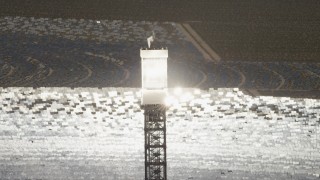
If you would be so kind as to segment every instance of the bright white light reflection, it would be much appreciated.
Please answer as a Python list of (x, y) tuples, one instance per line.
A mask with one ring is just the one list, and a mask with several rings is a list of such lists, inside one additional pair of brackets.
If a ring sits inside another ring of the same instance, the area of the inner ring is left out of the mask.
[(167, 96), (165, 99), (165, 104), (166, 106), (170, 106), (173, 105), (178, 104), (178, 100), (175, 98), (171, 96)]
[(178, 96), (179, 95), (181, 95), (182, 91), (183, 90), (179, 87), (176, 87), (174, 90), (174, 94)]
[(142, 88), (146, 88), (157, 89), (166, 88), (167, 86), (167, 76), (166, 63), (163, 63), (162, 60), (151, 59), (147, 59), (142, 62)]
[(201, 92), (200, 89), (195, 89), (194, 92), (194, 94), (198, 95), (202, 93)]
[(169, 106), (174, 106), (180, 104), (178, 103), (183, 103), (191, 101), (193, 101), (195, 98), (194, 93), (193, 95), (192, 91), (188, 92), (184, 92), (182, 88), (178, 87), (173, 90), (173, 94), (170, 95), (166, 97), (165, 102), (166, 105)]
[(161, 79), (164, 75), (164, 74), (163, 70), (159, 69), (160, 68), (152, 67), (154, 68), (150, 68), (145, 70), (146, 72), (146, 78), (151, 79), (158, 79), (162, 80)]
[(181, 103), (182, 102), (186, 102), (192, 100), (194, 98), (192, 94), (190, 92), (186, 92), (188, 93), (184, 93), (180, 98)]

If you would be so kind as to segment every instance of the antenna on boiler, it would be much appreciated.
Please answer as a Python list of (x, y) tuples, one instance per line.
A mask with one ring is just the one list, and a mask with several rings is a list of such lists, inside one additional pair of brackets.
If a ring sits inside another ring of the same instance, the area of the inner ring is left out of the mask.
[(155, 34), (153, 30), (152, 32), (152, 36), (148, 37), (147, 40), (148, 44), (148, 48), (152, 47), (151, 46), (151, 44), (155, 39)]

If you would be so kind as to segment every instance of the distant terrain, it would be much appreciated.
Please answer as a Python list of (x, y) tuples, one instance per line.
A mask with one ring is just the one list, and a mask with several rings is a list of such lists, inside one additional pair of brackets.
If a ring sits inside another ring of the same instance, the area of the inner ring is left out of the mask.
[(31, 1), (9, 0), (4, 0), (0, 2), (0, 16), (15, 16), (42, 17), (88, 19), (98, 20), (103, 19), (109, 20), (158, 21), (169, 21), (183, 23), (190, 23), (196, 30), (217, 53), (221, 56), (223, 60), (268, 61), (288, 61), (319, 62), (320, 52), (320, 23), (320, 2), (315, 0), (303, 1), (296, 0), (290, 1), (267, 0), (255, 1), (250, 0), (242, 1), (218, 0), (163, 0), (159, 1), (151, 0), (119, 0), (115, 1), (85, 0), (59, 0), (51, 1), (35, 0)]

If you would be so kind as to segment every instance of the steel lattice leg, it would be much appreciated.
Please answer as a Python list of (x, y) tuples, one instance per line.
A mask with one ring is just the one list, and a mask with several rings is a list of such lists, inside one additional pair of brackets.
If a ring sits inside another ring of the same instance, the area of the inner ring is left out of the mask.
[(164, 105), (145, 105), (144, 108), (145, 122), (144, 120), (145, 128), (145, 180), (167, 180), (167, 174), (166, 169), (167, 171), (166, 152), (166, 109)]

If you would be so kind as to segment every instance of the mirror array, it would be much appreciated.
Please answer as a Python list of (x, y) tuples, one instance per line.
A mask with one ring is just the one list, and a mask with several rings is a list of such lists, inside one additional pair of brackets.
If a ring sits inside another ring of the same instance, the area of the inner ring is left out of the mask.
[(5, 43), (0, 43), (0, 87), (141, 87), (141, 72), (139, 50), (143, 47), (147, 47), (146, 39), (154, 30), (156, 37), (155, 46), (163, 45), (169, 49), (168, 69), (169, 87), (181, 86), (186, 87), (198, 87), (204, 89), (213, 88), (239, 88), (258, 89), (267, 91), (274, 90), (294, 91), (315, 90), (320, 90), (320, 74), (319, 70), (320, 64), (316, 62), (303, 63), (302, 61), (293, 62), (285, 61), (274, 62), (274, 59), (263, 61), (248, 61), (235, 59), (226, 61), (223, 60), (219, 63), (208, 61), (185, 35), (177, 23), (165, 22), (106, 20), (95, 20), (51, 18), (4, 17), (0, 19), (0, 40)]
[[(0, 171), (1, 177), (9, 179), (56, 179), (138, 179), (143, 176), (144, 161), (143, 140), (143, 111), (140, 107), (140, 90), (133, 88), (22, 88), (13, 87), (9, 88), (0, 88), (0, 145)], [(167, 109), (168, 179), (208, 179), (225, 177), (231, 179), (243, 178), (256, 179), (270, 178), (275, 179), (299, 179), (304, 178), (319, 179), (320, 156), (319, 152), (320, 144), (319, 133), (320, 101), (316, 99), (305, 99), (263, 96), (253, 97), (246, 95), (238, 89), (212, 89), (205, 91), (194, 89), (179, 89), (179, 94), (173, 89), (169, 89), (170, 97), (175, 99)]]

